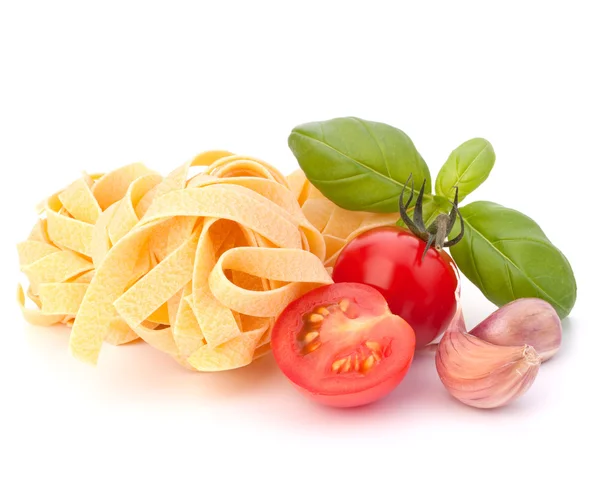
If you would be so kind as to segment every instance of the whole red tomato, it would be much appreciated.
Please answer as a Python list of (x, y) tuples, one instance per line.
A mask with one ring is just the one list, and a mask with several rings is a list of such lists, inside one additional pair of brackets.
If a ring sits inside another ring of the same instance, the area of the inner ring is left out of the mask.
[(387, 301), (392, 312), (406, 320), (415, 331), (417, 348), (427, 345), (446, 329), (456, 310), (456, 299), (455, 294), (458, 283), (458, 271), (452, 259), (445, 251), (432, 248), (422, 257), (427, 244), (408, 230), (396, 227), (383, 227), (367, 231), (350, 242), (341, 252), (334, 267), (333, 278), (335, 282), (351, 282), (367, 284), (379, 290)]

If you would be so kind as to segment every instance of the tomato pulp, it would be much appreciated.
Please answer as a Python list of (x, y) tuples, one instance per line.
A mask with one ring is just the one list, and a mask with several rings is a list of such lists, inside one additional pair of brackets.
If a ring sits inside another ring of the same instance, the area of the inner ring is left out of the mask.
[(349, 242), (339, 255), (333, 271), (333, 278), (336, 283), (349, 282), (363, 283), (374, 287), (380, 291), (388, 302), (391, 312), (405, 319), (414, 329), (416, 336), (416, 347), (421, 348), (432, 341), (448, 327), (457, 307), (455, 294), (458, 284), (458, 269), (449, 255), (444, 251), (430, 248), (422, 260), (426, 243), (408, 231), (398, 227), (381, 227), (366, 232)]
[(388, 394), (398, 385), (407, 373), (413, 358), (415, 347), (415, 337), (412, 328), (401, 318), (391, 313), (383, 296), (374, 288), (361, 284), (344, 283), (328, 285), (316, 289), (289, 304), (279, 317), (272, 331), (271, 342), (275, 360), (282, 371), (298, 389), (316, 401), (332, 406), (347, 407), (368, 404)]

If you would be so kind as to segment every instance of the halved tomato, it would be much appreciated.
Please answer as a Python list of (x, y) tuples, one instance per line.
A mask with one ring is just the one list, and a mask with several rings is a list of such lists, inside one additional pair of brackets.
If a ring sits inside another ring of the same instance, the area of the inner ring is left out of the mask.
[(413, 359), (415, 348), (415, 334), (410, 325), (398, 316), (392, 314), (383, 296), (373, 287), (355, 283), (338, 283), (318, 288), (289, 304), (279, 317), (273, 329), (271, 340), (274, 357), (282, 372), (303, 392), (318, 402), (332, 406), (347, 407), (367, 404), (377, 400), (391, 392), (405, 376)]

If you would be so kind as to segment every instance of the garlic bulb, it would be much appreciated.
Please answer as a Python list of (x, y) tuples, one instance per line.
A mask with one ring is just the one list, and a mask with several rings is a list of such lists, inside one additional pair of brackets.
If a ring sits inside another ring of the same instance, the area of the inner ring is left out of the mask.
[(532, 346), (525, 345), (517, 346), (502, 346), (493, 344), (467, 333), (461, 307), (459, 302), (456, 314), (438, 346), (436, 354), (436, 368), (443, 384), (451, 395), (467, 405), (479, 408), (493, 408), (505, 405), (519, 397), (527, 391), (536, 378), (541, 362), (540, 356)]
[(492, 344), (507, 346), (519, 346), (527, 344), (535, 348), (543, 361), (547, 360), (557, 352), (561, 344), (562, 334), (562, 328), (560, 319), (554, 308), (546, 301), (536, 298), (521, 298), (503, 306), (493, 313), (469, 333)]

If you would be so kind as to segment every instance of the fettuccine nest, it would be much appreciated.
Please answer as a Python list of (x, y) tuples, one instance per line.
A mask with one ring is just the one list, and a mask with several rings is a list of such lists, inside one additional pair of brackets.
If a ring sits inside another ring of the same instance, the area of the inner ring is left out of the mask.
[[(141, 339), (185, 366), (202, 372), (238, 368), (269, 351), (270, 331), (279, 313), (287, 304), (315, 287), (331, 282), (330, 271), (341, 248), (358, 233), (377, 226), (396, 223), (399, 215), (350, 212), (337, 207), (310, 185), (300, 170), (287, 177), (263, 161), (213, 150), (198, 156), (164, 177), (138, 163), (101, 175), (85, 175), (41, 204), (39, 220), (27, 240), (18, 245), (21, 268), (30, 282), (26, 294), (19, 285), (19, 298), (25, 318), (32, 324), (48, 326), (59, 323), (71, 325), (70, 350), (75, 357), (96, 364), (103, 341), (118, 345)], [(206, 166), (200, 174), (191, 175), (190, 167)], [(26, 296), (38, 307), (31, 309), (25, 306)]]

